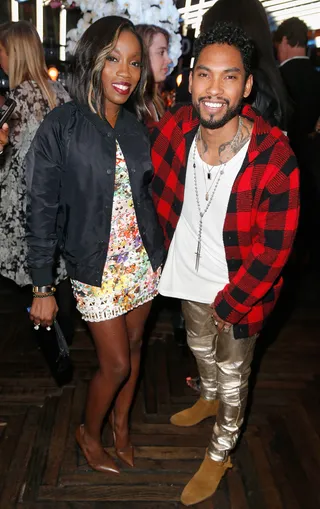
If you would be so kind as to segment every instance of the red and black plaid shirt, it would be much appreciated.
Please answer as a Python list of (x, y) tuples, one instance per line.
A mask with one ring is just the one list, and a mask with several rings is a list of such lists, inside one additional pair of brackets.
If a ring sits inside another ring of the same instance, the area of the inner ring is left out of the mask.
[[(223, 238), (230, 281), (217, 296), (213, 296), (215, 309), (220, 317), (234, 325), (234, 334), (236, 338), (246, 338), (260, 332), (266, 319), (274, 307), (282, 286), (281, 272), (291, 251), (298, 223), (299, 209), (299, 173), (296, 160), (287, 139), (279, 129), (271, 126), (249, 106), (245, 106), (241, 114), (254, 122), (253, 130), (247, 154), (232, 189), (227, 209), (223, 232)], [(154, 201), (165, 236), (167, 250), (172, 239), (182, 210), (187, 162), (191, 145), (199, 125), (199, 120), (192, 106), (180, 106), (166, 113), (159, 123), (154, 126), (151, 134), (152, 146), (152, 158), (155, 170), (155, 176), (153, 182), (153, 193)]]

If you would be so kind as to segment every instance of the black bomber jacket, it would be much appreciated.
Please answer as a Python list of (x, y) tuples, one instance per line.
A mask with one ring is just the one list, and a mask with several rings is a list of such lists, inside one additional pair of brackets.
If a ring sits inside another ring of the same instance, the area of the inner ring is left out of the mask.
[(162, 232), (151, 197), (150, 187), (153, 175), (153, 169), (150, 156), (150, 144), (147, 130), (131, 113), (122, 108), (114, 129), (86, 106), (75, 102), (70, 102), (53, 110), (43, 121), (33, 141), (25, 161), (28, 196), (27, 213), (27, 240), (29, 248), (28, 260), (34, 285), (40, 286), (52, 283), (57, 249), (61, 250), (67, 264), (68, 275), (72, 278), (93, 286), (101, 286), (102, 276), (107, 254), (110, 232), (113, 201), (116, 157), (116, 138), (119, 143), (127, 164), (136, 216), (142, 240), (154, 271), (160, 266), (164, 259), (164, 241)]

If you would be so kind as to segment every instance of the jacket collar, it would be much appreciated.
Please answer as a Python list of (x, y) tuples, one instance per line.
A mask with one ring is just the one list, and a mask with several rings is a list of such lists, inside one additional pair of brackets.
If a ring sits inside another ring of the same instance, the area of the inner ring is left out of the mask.
[(90, 108), (87, 104), (83, 104), (75, 101), (76, 106), (83, 116), (87, 118), (97, 129), (103, 136), (110, 136), (110, 134), (115, 135), (118, 133), (125, 134), (130, 126), (130, 134), (134, 129), (137, 119), (131, 114), (122, 106), (120, 110), (116, 122), (114, 129), (106, 119), (101, 119), (96, 113), (92, 112)]
[(245, 105), (242, 110), (243, 117), (247, 118), (253, 122), (253, 129), (250, 142), (247, 153), (248, 161), (251, 162), (260, 154), (268, 150), (279, 141), (283, 141), (286, 139), (284, 134), (278, 127), (274, 126), (273, 127), (254, 109), (250, 105)]

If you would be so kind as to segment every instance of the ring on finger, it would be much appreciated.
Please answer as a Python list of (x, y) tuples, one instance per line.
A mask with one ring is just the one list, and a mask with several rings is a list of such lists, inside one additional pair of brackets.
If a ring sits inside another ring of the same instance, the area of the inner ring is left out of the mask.
[(37, 330), (39, 330), (40, 326), (40, 324), (36, 324), (35, 322), (34, 327), (34, 329)]

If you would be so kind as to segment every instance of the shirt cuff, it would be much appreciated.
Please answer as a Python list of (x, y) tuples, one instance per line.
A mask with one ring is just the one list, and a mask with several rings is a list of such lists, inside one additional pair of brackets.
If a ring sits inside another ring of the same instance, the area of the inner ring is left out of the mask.
[(214, 308), (218, 315), (221, 319), (230, 323), (234, 325), (238, 323), (251, 309), (251, 307), (242, 304), (236, 301), (226, 292), (223, 290), (218, 293), (214, 302)]
[(48, 266), (46, 267), (40, 268), (34, 269), (36, 268), (31, 268), (31, 275), (34, 287), (35, 286), (48, 286), (52, 284), (53, 278), (52, 271), (53, 273), (52, 266)]

